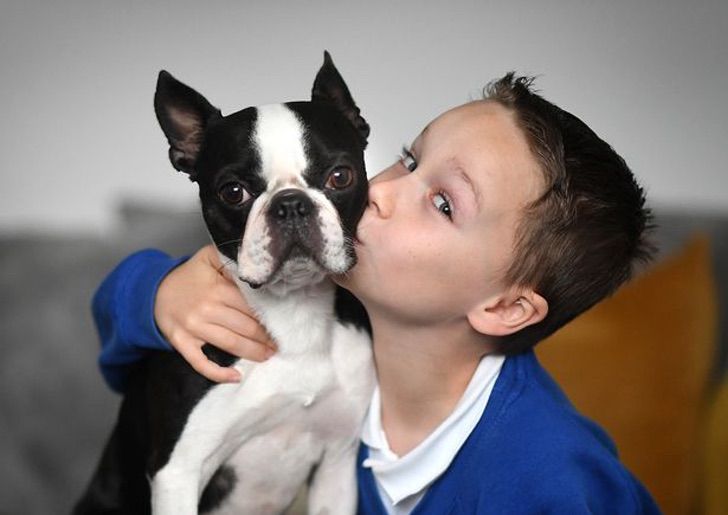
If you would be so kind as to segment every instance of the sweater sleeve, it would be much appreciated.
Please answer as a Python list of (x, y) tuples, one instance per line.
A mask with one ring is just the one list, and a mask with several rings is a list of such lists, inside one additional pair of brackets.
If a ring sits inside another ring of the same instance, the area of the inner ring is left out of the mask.
[(160, 332), (154, 320), (154, 303), (157, 290), (161, 281), (169, 272), (189, 257), (173, 258), (158, 250), (147, 249), (134, 253), (126, 258), (106, 277), (93, 297), (92, 312), (101, 343), (101, 351), (98, 361), (104, 379), (111, 388), (120, 393), (124, 391), (128, 374), (131, 366), (143, 357), (148, 349), (171, 350), (172, 348)]

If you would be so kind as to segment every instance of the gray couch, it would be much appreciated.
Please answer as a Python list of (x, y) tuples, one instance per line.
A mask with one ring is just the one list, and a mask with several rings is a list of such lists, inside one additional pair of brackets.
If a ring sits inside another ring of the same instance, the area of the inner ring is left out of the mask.
[[(187, 213), (165, 213), (137, 205), (125, 205), (121, 209), (123, 223), (118, 230), (101, 238), (78, 236), (0, 236), (0, 325), (3, 341), (0, 363), (0, 502), (1, 514), (52, 514), (68, 512), (88, 480), (115, 418), (120, 398), (104, 385), (96, 365), (98, 343), (89, 310), (91, 296), (102, 279), (125, 255), (140, 248), (156, 247), (175, 255), (191, 253), (208, 239), (194, 206)], [(703, 231), (712, 237), (721, 314), (721, 341), (715, 361), (715, 377), (725, 372), (728, 349), (728, 215), (696, 214), (664, 211), (657, 218), (660, 227), (656, 239), (664, 255), (676, 248), (694, 231)]]

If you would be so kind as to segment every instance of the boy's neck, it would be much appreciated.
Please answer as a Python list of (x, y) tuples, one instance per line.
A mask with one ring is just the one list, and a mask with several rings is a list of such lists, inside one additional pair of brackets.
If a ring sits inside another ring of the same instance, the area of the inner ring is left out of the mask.
[(381, 398), (381, 421), (391, 450), (401, 457), (414, 448), (438, 427), (454, 409), (463, 394), (477, 367), (481, 358), (492, 350), (492, 344), (488, 343), (484, 336), (474, 331), (465, 319), (437, 326), (408, 325), (389, 320), (372, 317), (373, 345)]

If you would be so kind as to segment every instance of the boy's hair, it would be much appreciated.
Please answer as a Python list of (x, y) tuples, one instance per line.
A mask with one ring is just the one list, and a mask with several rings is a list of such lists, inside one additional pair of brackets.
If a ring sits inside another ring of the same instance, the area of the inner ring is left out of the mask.
[(516, 76), (510, 73), (485, 87), (484, 98), (498, 103), (513, 112), (544, 175), (545, 188), (541, 196), (526, 208), (516, 233), (513, 263), (506, 272), (507, 284), (529, 286), (545, 298), (549, 305), (547, 316), (538, 323), (499, 339), (499, 349), (508, 355), (525, 351), (610, 294), (631, 277), (636, 263), (650, 261), (655, 249), (644, 237), (652, 226), (652, 214), (645, 206), (644, 193), (623, 159), (578, 118), (547, 101), (532, 90), (533, 78)]

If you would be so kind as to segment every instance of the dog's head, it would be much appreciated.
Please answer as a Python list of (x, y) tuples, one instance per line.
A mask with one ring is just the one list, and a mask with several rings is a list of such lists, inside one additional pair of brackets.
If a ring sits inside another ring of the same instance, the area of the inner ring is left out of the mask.
[(254, 287), (283, 283), (292, 288), (316, 282), (329, 273), (343, 273), (355, 264), (353, 238), (367, 199), (367, 180), (363, 156), (370, 131), (329, 55), (325, 53), (324, 62), (315, 79), (310, 101), (252, 107), (224, 116), (201, 95), (162, 70), (159, 75), (155, 97), (155, 112), (170, 145), (169, 156), (173, 166), (198, 184), (204, 219), (221, 254), (230, 260), (229, 266), (238, 278)]

